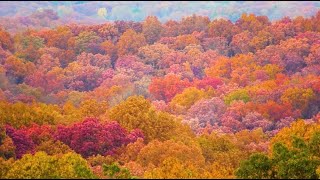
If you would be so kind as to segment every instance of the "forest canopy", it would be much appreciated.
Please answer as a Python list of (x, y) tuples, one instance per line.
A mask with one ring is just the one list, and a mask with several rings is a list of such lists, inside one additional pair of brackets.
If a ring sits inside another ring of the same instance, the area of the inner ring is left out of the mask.
[[(298, 16), (294, 18), (286, 17), (272, 21), (266, 16), (244, 13), (235, 21), (223, 18), (210, 20), (208, 16), (194, 14), (178, 20), (161, 21), (155, 16), (148, 16), (142, 22), (119, 20), (90, 25), (78, 24), (59, 24), (49, 28), (45, 26), (58, 20), (57, 14), (50, 11), (45, 18), (36, 13), (25, 20), (29, 27), (20, 31), (11, 31), (16, 28), (0, 21), (0, 178), (208, 178), (320, 178), (320, 11), (309, 17)], [(102, 8), (100, 14), (106, 13)]]

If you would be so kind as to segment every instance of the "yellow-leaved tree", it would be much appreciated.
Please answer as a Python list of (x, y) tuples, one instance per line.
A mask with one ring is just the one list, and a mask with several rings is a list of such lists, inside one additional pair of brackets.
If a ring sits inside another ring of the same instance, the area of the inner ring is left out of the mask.
[(142, 130), (144, 134), (146, 143), (154, 139), (167, 140), (179, 135), (184, 134), (188, 134), (189, 132), (181, 123), (179, 119), (178, 119), (166, 112), (158, 111), (152, 106), (150, 101), (146, 100), (143, 96), (130, 96), (129, 98), (117, 105), (111, 108), (108, 113), (109, 119), (118, 121), (121, 125), (129, 130), (132, 130), (137, 128)]
[(84, 159), (79, 155), (75, 153), (69, 153), (58, 156), (59, 155), (53, 156), (48, 155), (45, 153), (40, 151), (34, 155), (28, 154), (24, 156), (20, 159), (14, 162), (5, 174), (4, 178), (28, 179), (49, 178), (56, 178), (54, 179), (63, 178), (86, 178), (90, 179), (95, 178), (94, 174), (91, 171), (85, 159)]

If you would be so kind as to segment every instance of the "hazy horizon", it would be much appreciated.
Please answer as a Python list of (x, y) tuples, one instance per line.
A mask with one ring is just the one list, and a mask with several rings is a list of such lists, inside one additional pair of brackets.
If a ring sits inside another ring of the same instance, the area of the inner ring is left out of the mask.
[(286, 16), (293, 18), (298, 16), (309, 17), (313, 15), (319, 10), (320, 2), (305, 1), (303, 2), (296, 1), (292, 2), (270, 1), (261, 1), (257, 2), (249, 1), (221, 1), (217, 2), (201, 1), (176, 1), (172, 2), (168, 1), (102, 1), (104, 2), (90, 1), (32, 1), (16, 2), (4, 1), (0, 3), (1, 10), (0, 17), (23, 17), (28, 16), (37, 11), (40, 11), (44, 9), (51, 9), (58, 14), (59, 18), (65, 18), (75, 22), (84, 21), (97, 23), (107, 21), (123, 20), (142, 21), (148, 16), (155, 16), (162, 22), (169, 20), (179, 20), (183, 17), (192, 15), (193, 14), (207, 16), (212, 20), (218, 18), (227, 18), (234, 22), (240, 17), (242, 13), (253, 13), (257, 15), (266, 15), (271, 21), (279, 19)]

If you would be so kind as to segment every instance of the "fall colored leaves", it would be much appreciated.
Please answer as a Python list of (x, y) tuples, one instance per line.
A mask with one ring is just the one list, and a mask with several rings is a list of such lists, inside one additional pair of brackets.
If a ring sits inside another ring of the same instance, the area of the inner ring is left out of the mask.
[(162, 23), (155, 17), (150, 16), (144, 22), (118, 21), (96, 25), (84, 25), (74, 24), (61, 26), (51, 29), (33, 29), (13, 34), (0, 29), (0, 178), (272, 178), (319, 178), (319, 111), (320, 107), (319, 46), (319, 13), (310, 18), (285, 18), (271, 23), (266, 16), (244, 14), (234, 23), (226, 19), (211, 20), (207, 17), (193, 15), (178, 22), (172, 20)]

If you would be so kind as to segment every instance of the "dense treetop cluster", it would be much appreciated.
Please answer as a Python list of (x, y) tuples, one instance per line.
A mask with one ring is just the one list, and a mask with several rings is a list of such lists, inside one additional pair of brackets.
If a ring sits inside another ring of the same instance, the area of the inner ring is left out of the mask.
[(210, 21), (209, 17), (193, 15), (178, 21), (170, 20), (162, 24), (155, 16), (148, 16), (143, 22), (117, 21), (94, 25), (67, 24), (52, 28), (29, 28), (22, 32), (12, 33), (1, 27), (0, 34), (0, 178), (320, 178), (320, 12), (309, 18), (297, 17), (293, 19), (286, 17), (271, 23), (268, 17), (245, 13), (234, 23), (226, 19), (217, 19)]

